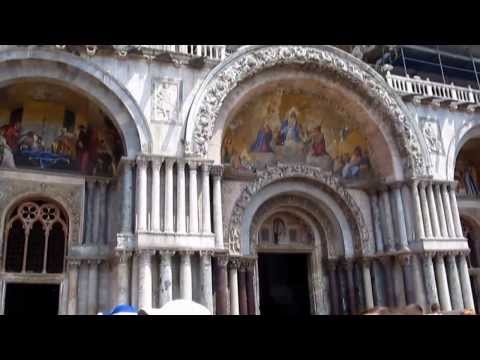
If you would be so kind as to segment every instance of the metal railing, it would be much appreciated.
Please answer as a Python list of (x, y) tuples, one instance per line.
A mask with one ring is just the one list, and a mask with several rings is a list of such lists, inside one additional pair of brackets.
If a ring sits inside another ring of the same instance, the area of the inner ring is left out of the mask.
[(417, 76), (411, 78), (407, 76), (405, 77), (391, 74), (389, 71), (386, 75), (386, 80), (389, 86), (403, 95), (416, 95), (447, 100), (450, 100), (461, 103), (480, 104), (480, 90), (475, 90), (470, 87), (472, 86), (464, 87), (457, 86), (452, 83), (450, 85), (432, 81), (427, 78), (424, 80)]

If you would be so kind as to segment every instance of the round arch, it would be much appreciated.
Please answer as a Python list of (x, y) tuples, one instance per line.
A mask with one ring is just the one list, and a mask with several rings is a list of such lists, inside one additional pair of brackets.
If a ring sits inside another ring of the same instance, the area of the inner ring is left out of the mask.
[(480, 139), (480, 124), (475, 123), (468, 125), (464, 126), (456, 135), (452, 140), (449, 146), (447, 158), (447, 167), (446, 172), (447, 180), (454, 180), (454, 175), (455, 169), (458, 156), (464, 145), (469, 141), (478, 138)]
[(96, 104), (111, 118), (122, 138), (126, 149), (127, 156), (132, 157), (142, 152), (150, 152), (152, 141), (152, 135), (144, 115), (132, 96), (115, 78), (93, 63), (79, 57), (64, 52), (52, 50), (24, 49), (10, 49), (0, 51), (0, 87), (4, 87), (17, 82), (32, 80), (50, 82), (66, 87), (84, 96)]
[(249, 80), (270, 69), (291, 66), (300, 67), (300, 72), (307, 72), (329, 77), (346, 89), (353, 90), (361, 96), (371, 113), (377, 115), (378, 127), (387, 128), (395, 145), (399, 158), (395, 159), (404, 174), (397, 174), (397, 179), (414, 175), (425, 175), (429, 170), (428, 158), (424, 141), (419, 132), (418, 127), (400, 98), (388, 86), (381, 76), (367, 65), (343, 51), (330, 46), (249, 46), (243, 48), (212, 70), (205, 80), (191, 104), (187, 104), (189, 111), (183, 111), (186, 115), (185, 152), (187, 156), (202, 157), (210, 156), (208, 148), (214, 134), (214, 130), (226, 102), (236, 89), (246, 84)]

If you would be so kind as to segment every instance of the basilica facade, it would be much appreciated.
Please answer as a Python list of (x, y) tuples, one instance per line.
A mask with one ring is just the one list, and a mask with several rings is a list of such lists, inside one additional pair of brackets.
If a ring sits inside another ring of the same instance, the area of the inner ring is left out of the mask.
[[(480, 297), (480, 189), (477, 179), (480, 145), (480, 92), (466, 82), (458, 84), (435, 79), (430, 70), (409, 67), (405, 48), (387, 46), (378, 56), (378, 46), (273, 45), (229, 47), (222, 45), (55, 45), (0, 46), (0, 314), (22, 313), (39, 303), (47, 314), (93, 315), (123, 303), (143, 308), (159, 308), (173, 299), (188, 299), (202, 304), (216, 315), (294, 314), (358, 314), (372, 307), (420, 304), (426, 310), (437, 304), (443, 310), (478, 309)], [(461, 57), (456, 51), (441, 56)]]

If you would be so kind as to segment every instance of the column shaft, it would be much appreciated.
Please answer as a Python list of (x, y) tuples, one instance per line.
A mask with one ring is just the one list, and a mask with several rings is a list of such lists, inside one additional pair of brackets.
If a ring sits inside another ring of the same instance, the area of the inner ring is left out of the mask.
[(96, 236), (97, 237), (96, 242), (98, 244), (103, 244), (103, 245), (107, 244), (106, 231), (106, 227), (107, 223), (106, 219), (107, 189), (108, 182), (103, 180), (104, 181), (99, 181), (99, 186), (98, 207), (97, 209), (98, 213), (98, 217), (99, 221)]
[(68, 261), (69, 267), (68, 291), (68, 296), (67, 315), (77, 315), (77, 305), (78, 283), (78, 273), (80, 262), (73, 260)]
[(337, 315), (340, 314), (339, 307), (339, 293), (337, 280), (336, 273), (336, 261), (331, 259), (328, 263), (329, 278), (330, 294), (331, 310), (333, 315)]
[(415, 302), (420, 305), (427, 311), (427, 301), (425, 295), (424, 283), (423, 278), (422, 269), (421, 265), (420, 260), (417, 255), (413, 255), (411, 259), (412, 273), (414, 290), (415, 298)]
[(412, 200), (413, 204), (415, 229), (416, 240), (425, 238), (425, 231), (423, 218), (421, 201), (418, 188), (418, 181), (413, 181), (411, 185)]
[(147, 227), (147, 159), (137, 159), (137, 231), (144, 232), (148, 230)]
[(458, 268), (459, 272), (463, 298), (464, 302), (464, 306), (466, 309), (470, 309), (474, 310), (475, 308), (473, 296), (472, 292), (471, 283), (467, 262), (464, 254), (460, 254), (458, 258)]
[(138, 306), (143, 309), (152, 309), (152, 290), (153, 286), (152, 279), (152, 255), (153, 255), (151, 251), (140, 251), (138, 263), (139, 263), (138, 280)]
[(442, 311), (451, 311), (452, 308), (448, 286), (447, 276), (444, 261), (442, 254), (438, 254), (435, 258), (435, 268), (438, 292), (439, 296), (440, 304)]
[(395, 201), (395, 205), (397, 222), (399, 234), (399, 244), (398, 248), (401, 250), (408, 250), (408, 242), (406, 226), (405, 212), (403, 207), (401, 190), (399, 186), (400, 185), (396, 185), (393, 190)]
[(446, 223), (449, 237), (454, 238), (456, 238), (455, 228), (454, 225), (452, 211), (452, 206), (450, 202), (450, 197), (449, 193), (448, 184), (442, 184), (441, 190), (443, 200), (445, 216), (446, 216)]
[(364, 286), (363, 286), (365, 294), (365, 303), (366, 309), (370, 309), (374, 307), (373, 291), (372, 286), (372, 282), (370, 270), (370, 262), (365, 260), (361, 263), (362, 268), (363, 282)]
[(98, 261), (91, 261), (89, 264), (88, 288), (88, 302), (87, 311), (89, 315), (96, 315), (97, 311), (98, 297)]
[(254, 262), (250, 263), (249, 262), (249, 267), (248, 265), (246, 275), (247, 287), (247, 299), (248, 315), (256, 315), (255, 294), (254, 273)]
[(172, 266), (171, 259), (175, 252), (169, 251), (160, 251), (161, 258), (160, 267), (160, 290), (159, 303), (160, 307), (173, 300), (172, 299)]
[(384, 234), (383, 238), (385, 242), (384, 244), (387, 252), (395, 250), (394, 237), (394, 231), (390, 201), (389, 194), (389, 190), (384, 190), (381, 195), (382, 199), (383, 207), (383, 222), (385, 227), (384, 230)]
[(201, 252), (201, 303), (210, 310), (213, 315), (213, 299), (212, 276), (212, 268), (211, 259), (212, 253), (208, 252)]
[(177, 164), (177, 224), (177, 233), (186, 233), (186, 202), (185, 193), (186, 189), (185, 182), (185, 163), (182, 161), (178, 161)]
[(351, 259), (347, 260), (345, 266), (347, 278), (348, 299), (350, 311), (351, 314), (354, 314), (358, 312), (357, 304), (355, 296), (355, 287), (354, 280), (353, 267), (353, 263)]
[(94, 231), (95, 223), (94, 215), (95, 199), (95, 180), (89, 179), (87, 181), (87, 202), (86, 225), (86, 231), (85, 242), (88, 246), (94, 243), (94, 238), (96, 234)]
[(174, 223), (173, 210), (174, 195), (173, 172), (173, 168), (174, 162), (170, 159), (165, 161), (165, 227), (164, 231), (168, 233), (174, 233)]
[(428, 307), (430, 307), (427, 310), (428, 312), (433, 304), (439, 304), (438, 294), (437, 289), (436, 283), (433, 263), (432, 258), (432, 254), (425, 252), (423, 260), (423, 267), (426, 295)]
[(376, 250), (377, 253), (382, 253), (384, 249), (384, 242), (382, 233), (381, 222), (381, 216), (380, 212), (378, 196), (375, 191), (375, 193), (370, 194), (371, 206), (375, 238)]
[(434, 189), (436, 202), (438, 206), (438, 216), (439, 214), (441, 236), (444, 238), (448, 238), (449, 234), (448, 233), (446, 219), (445, 211), (445, 207), (442, 198), (440, 184), (439, 185), (438, 183), (434, 185)]
[(405, 288), (404, 282), (403, 271), (401, 261), (397, 256), (393, 260), (393, 270), (394, 284), (395, 298), (395, 302), (396, 306), (401, 307), (406, 305)]
[(213, 184), (213, 205), (214, 221), (215, 243), (215, 247), (218, 249), (224, 249), (223, 229), (222, 208), (221, 178), (222, 168), (217, 166), (213, 168), (214, 173)]
[(118, 287), (117, 300), (117, 304), (130, 304), (129, 297), (129, 271), (128, 260), (131, 254), (127, 253), (118, 253), (117, 274)]
[(126, 161), (123, 164), (122, 185), (122, 210), (121, 208), (122, 216), (122, 220), (121, 229), (122, 233), (132, 233), (132, 197), (133, 193), (132, 184), (133, 183), (132, 168), (130, 162)]
[(372, 261), (372, 266), (374, 282), (374, 290), (375, 306), (386, 306), (387, 302), (385, 298), (385, 292), (384, 294), (385, 288), (383, 280), (382, 271), (382, 270), (381, 266), (377, 260), (373, 260), (375, 261)]
[(438, 218), (437, 206), (435, 200), (433, 188), (433, 186), (430, 182), (427, 186), (427, 194), (430, 212), (430, 215), (433, 233), (434, 237), (437, 238), (441, 237), (441, 235)]
[(154, 159), (152, 163), (152, 181), (151, 188), (152, 186), (151, 192), (152, 196), (151, 201), (152, 201), (151, 224), (151, 228), (153, 232), (157, 233), (161, 232), (160, 205), (160, 174), (162, 162), (158, 159)]
[(239, 315), (239, 303), (238, 280), (238, 270), (237, 272), (238, 266), (236, 260), (230, 262), (229, 274), (230, 304), (230, 315)]
[(405, 215), (405, 220), (407, 236), (407, 242), (410, 243), (414, 241), (415, 237), (414, 218), (413, 220), (412, 210), (414, 206), (412, 200), (410, 189), (408, 185), (404, 183), (401, 188), (402, 197), (403, 203), (403, 208)]
[(451, 184), (450, 187), (450, 200), (454, 225), (455, 231), (457, 238), (461, 238), (463, 237), (463, 233), (461, 225), (460, 217), (456, 198), (455, 190), (456, 186), (455, 184)]
[(202, 195), (203, 193), (202, 200), (202, 206), (203, 214), (202, 219), (203, 221), (202, 230), (204, 234), (211, 234), (211, 222), (210, 199), (210, 166), (205, 164), (202, 167)]
[(430, 216), (430, 212), (427, 199), (426, 188), (425, 189), (426, 185), (424, 182), (420, 183), (420, 198), (423, 217), (424, 226), (425, 232), (425, 236), (428, 238), (432, 238), (433, 236), (431, 221)]
[(228, 296), (228, 291), (227, 268), (228, 258), (225, 256), (218, 256), (216, 263), (216, 315), (228, 315), (229, 311), (227, 306), (228, 302), (227, 298)]
[(198, 233), (198, 218), (199, 220), (198, 213), (198, 198), (197, 175), (197, 164), (190, 162), (189, 165), (189, 233)]
[(194, 253), (186, 251), (186, 252), (181, 253), (180, 274), (180, 295), (181, 299), (188, 300), (192, 300), (192, 280), (191, 259), (191, 255)]
[(247, 295), (246, 280), (247, 282), (246, 275), (246, 269), (244, 265), (242, 264), (239, 269), (239, 283), (238, 281), (239, 287), (239, 307), (240, 315), (248, 315), (248, 304)]
[(450, 289), (451, 300), (452, 308), (455, 310), (459, 310), (464, 309), (464, 305), (463, 301), (461, 288), (458, 270), (456, 262), (454, 255), (451, 254), (446, 257), (446, 262), (448, 281)]

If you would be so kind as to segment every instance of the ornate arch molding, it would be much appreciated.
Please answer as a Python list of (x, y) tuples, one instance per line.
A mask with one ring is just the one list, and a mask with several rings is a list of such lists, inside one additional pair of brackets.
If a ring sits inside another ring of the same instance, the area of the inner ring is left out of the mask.
[(252, 197), (258, 193), (268, 185), (287, 179), (299, 178), (314, 182), (337, 202), (340, 208), (344, 213), (351, 228), (353, 233), (354, 251), (356, 255), (362, 254), (368, 243), (369, 237), (365, 221), (360, 209), (355, 201), (344, 187), (338, 182), (336, 178), (325, 173), (317, 168), (304, 165), (280, 165), (275, 167), (271, 167), (259, 173), (255, 181), (246, 185), (236, 202), (231, 213), (230, 220), (226, 230), (226, 239), (229, 251), (234, 254), (239, 254), (241, 251), (240, 245), (241, 241), (240, 235), (240, 231), (245, 212)]
[(447, 179), (452, 180), (454, 179), (454, 173), (458, 156), (463, 147), (467, 142), (471, 140), (480, 138), (480, 122), (467, 122), (461, 129), (457, 131), (455, 136), (452, 140), (448, 148), (447, 163), (446, 175)]
[(99, 104), (116, 124), (124, 140), (128, 156), (134, 156), (141, 152), (150, 152), (153, 137), (144, 114), (129, 91), (111, 75), (92, 62), (79, 57), (61, 51), (30, 49), (7, 49), (0, 52), (0, 88), (16, 81), (30, 79), (52, 81), (78, 92)]
[(382, 77), (367, 65), (341, 50), (330, 46), (269, 46), (249, 46), (242, 49), (215, 68), (207, 77), (203, 85), (194, 99), (187, 116), (186, 123), (185, 152), (187, 156), (204, 157), (208, 154), (208, 142), (212, 139), (214, 126), (224, 101), (230, 93), (245, 80), (264, 70), (282, 65), (296, 65), (307, 66), (310, 70), (332, 72), (357, 88), (362, 89), (373, 102), (372, 107), (380, 110), (383, 114), (382, 118), (391, 129), (394, 135), (398, 140), (398, 146), (400, 153), (406, 160), (404, 166), (404, 172), (406, 176), (417, 176), (426, 175), (429, 171), (428, 159), (425, 144), (416, 125), (406, 107), (394, 91), (390, 89)]
[[(335, 230), (328, 217), (312, 200), (295, 195), (283, 195), (267, 201), (258, 209), (256, 213), (250, 229), (250, 239), (259, 240), (256, 235), (265, 220), (270, 216), (276, 212), (276, 209), (294, 209), (302, 212), (308, 217), (310, 222), (315, 224), (316, 228), (314, 230), (321, 234), (320, 239), (320, 243), (316, 243), (315, 247), (320, 246), (324, 255), (330, 257), (338, 256), (344, 251), (334, 247), (342, 244), (339, 235)], [(341, 242), (333, 244), (331, 240), (335, 241), (339, 240)], [(250, 244), (252, 246), (257, 244)]]

